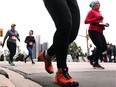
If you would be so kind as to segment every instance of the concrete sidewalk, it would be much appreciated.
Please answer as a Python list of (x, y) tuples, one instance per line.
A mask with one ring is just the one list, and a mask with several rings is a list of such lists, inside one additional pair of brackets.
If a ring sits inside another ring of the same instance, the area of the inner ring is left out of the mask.
[(0, 87), (43, 87), (41, 86), (35, 82), (25, 78), (21, 75), (20, 74), (20, 73), (13, 71), (15, 69), (12, 69), (16, 66), (11, 66), (6, 62), (0, 62), (0, 66), (3, 66), (1, 67), (0, 68), (2, 70), (3, 70), (8, 73), (9, 77), (9, 79), (4, 76), (5, 75), (0, 75)]
[(8, 79), (6, 77), (2, 75), (0, 75), (0, 87), (15, 87), (13, 83)]
[[(78, 87), (116, 87), (116, 63), (101, 63), (101, 65), (105, 67), (104, 71), (103, 69), (93, 69), (93, 67), (87, 62), (68, 62), (69, 72), (73, 78), (79, 82), (80, 84), (80, 86)], [(40, 86), (40, 85), (44, 87), (61, 87), (59, 86), (55, 84), (54, 84), (53, 80), (55, 75), (55, 73), (51, 75), (52, 74), (48, 74), (45, 70), (44, 67), (44, 63), (42, 62), (35, 62), (34, 66), (33, 64), (32, 66), (31, 62), (27, 62), (26, 64), (23, 62), (15, 62), (15, 65), (17, 66), (8, 66), (10, 65), (6, 62), (0, 62), (0, 66), (3, 68), (8, 70), (12, 70), (12, 72), (13, 74), (13, 71), (15, 71), (14, 73), (17, 73), (18, 74), (17, 77), (16, 77), (16, 78), (21, 79), (19, 78), (18, 77), (22, 76), (24, 77), (21, 77), (27, 81), (27, 80), (31, 81), (29, 80), (36, 82), (39, 86), (36, 86), (37, 87), (41, 87)], [(56, 72), (57, 71), (56, 64), (57, 63), (53, 62), (54, 70)], [(15, 76), (13, 75), (15, 74), (11, 75), (11, 77)], [(21, 82), (17, 85), (19, 85), (23, 82)], [(35, 86), (28, 86), (31, 87), (36, 87)], [(25, 86), (19, 86), (22, 87), (27, 87)], [(25, 85), (26, 82), (23, 81)], [(18, 86), (14, 85), (17, 87), (20, 87)], [(15, 84), (17, 83), (15, 82), (14, 82)], [(20, 76), (18, 76), (19, 75), (20, 73)], [(30, 83), (29, 81), (28, 83)]]

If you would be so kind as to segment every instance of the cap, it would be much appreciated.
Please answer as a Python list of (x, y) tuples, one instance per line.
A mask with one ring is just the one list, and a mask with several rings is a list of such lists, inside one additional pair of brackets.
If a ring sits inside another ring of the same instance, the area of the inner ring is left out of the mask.
[(95, 3), (101, 3), (97, 0), (93, 0), (90, 4), (89, 6), (92, 8), (97, 4)]
[(12, 27), (16, 26), (16, 24), (11, 24), (11, 28)]

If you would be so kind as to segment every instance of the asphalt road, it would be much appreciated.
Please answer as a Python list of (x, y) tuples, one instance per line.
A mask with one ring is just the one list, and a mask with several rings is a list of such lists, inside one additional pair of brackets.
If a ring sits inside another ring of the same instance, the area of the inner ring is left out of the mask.
[[(88, 71), (86, 72), (72, 72), (70, 73), (73, 78), (77, 81), (78, 81), (80, 85), (79, 87), (116, 87), (116, 72), (114, 71), (101, 71), (103, 72), (96, 71), (92, 72), (94, 71), (90, 72)], [(59, 86), (53, 83), (55, 82), (53, 82), (54, 76), (56, 74), (50, 75), (46, 73), (37, 73), (35, 74), (31, 74), (27, 76), (28, 78), (29, 79), (30, 79), (38, 83), (44, 87), (61, 87)]]
[[(116, 87), (116, 63), (103, 63), (101, 64), (106, 67), (105, 68), (104, 70), (100, 69), (93, 69), (90, 65), (89, 63), (68, 63), (68, 65), (70, 69), (69, 74), (70, 72), (70, 74), (75, 80), (79, 82), (80, 86), (78, 87)], [(20, 62), (15, 64), (17, 65), (14, 67), (9, 66), (6, 64), (2, 64), (2, 68), (3, 67), (16, 72), (20, 74), (25, 77), (25, 78), (35, 82), (39, 84), (44, 87), (60, 87), (60, 86), (55, 84), (53, 80), (54, 80), (55, 73), (53, 74), (49, 74), (45, 71), (43, 67), (44, 67), (44, 63), (40, 62), (35, 64), (36, 65), (31, 65), (31, 63), (26, 63), (28, 64), (20, 63)], [(53, 63), (54, 67), (56, 64), (57, 63)], [(53, 68), (55, 68), (55, 72), (57, 71), (56, 67)]]

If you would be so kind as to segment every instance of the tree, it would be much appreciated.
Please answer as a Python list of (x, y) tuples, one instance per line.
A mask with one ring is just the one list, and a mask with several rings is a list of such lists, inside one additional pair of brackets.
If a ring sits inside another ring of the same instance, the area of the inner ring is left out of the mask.
[(78, 49), (77, 44), (74, 42), (72, 42), (69, 46), (68, 53), (71, 54), (77, 49)]
[(82, 50), (83, 49), (79, 46), (76, 46), (78, 45), (74, 42), (72, 42), (69, 46), (68, 53), (71, 54), (75, 51), (78, 50), (78, 52), (83, 53)]

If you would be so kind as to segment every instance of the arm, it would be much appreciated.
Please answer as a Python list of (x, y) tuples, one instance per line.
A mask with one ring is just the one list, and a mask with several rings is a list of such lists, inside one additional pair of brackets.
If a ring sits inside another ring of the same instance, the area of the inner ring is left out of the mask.
[(17, 31), (17, 38), (20, 43), (19, 33)]
[(3, 42), (2, 47), (4, 47), (5, 42), (8, 36), (9, 36), (9, 32), (8, 30), (4, 38)]
[(96, 17), (94, 16), (94, 12), (90, 11), (87, 15), (87, 16), (84, 23), (86, 24), (99, 23), (98, 21), (103, 19), (103, 17), (101, 16)]
[(84, 23), (87, 24), (94, 23), (92, 22), (96, 21), (96, 18), (92, 18), (92, 14), (89, 12), (87, 15), (87, 16)]
[(35, 40), (34, 36), (33, 39), (33, 43), (36, 43)]
[(26, 37), (24, 42), (27, 43), (28, 43), (28, 41), (27, 37)]

